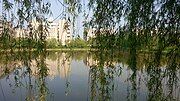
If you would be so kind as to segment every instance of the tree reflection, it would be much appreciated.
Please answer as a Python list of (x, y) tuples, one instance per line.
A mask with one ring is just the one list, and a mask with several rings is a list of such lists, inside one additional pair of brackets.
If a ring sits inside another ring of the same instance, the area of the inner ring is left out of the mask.
[(46, 60), (45, 61), (46, 57), (46, 51), (42, 51), (40, 54), (39, 59), (36, 59), (38, 71), (38, 76), (37, 74), (38, 78), (38, 81), (37, 81), (39, 85), (38, 84), (39, 88), (38, 87), (39, 91), (39, 100), (42, 101), (46, 101), (46, 99), (48, 92), (48, 88), (46, 82), (46, 76), (48, 76), (48, 70), (47, 66), (45, 62)]
[(155, 53), (152, 59), (152, 62), (150, 62), (148, 67), (147, 69), (148, 77), (147, 81), (147, 85), (149, 92), (149, 100), (152, 101), (158, 100), (159, 101), (165, 100), (174, 101), (172, 100), (178, 101), (179, 98), (178, 97), (179, 95), (177, 94), (179, 89), (179, 80), (178, 74), (179, 76), (179, 69), (178, 56), (177, 52), (175, 55), (174, 53), (170, 55), (167, 56), (167, 64), (164, 68), (160, 67), (160, 62), (162, 55), (160, 54), (161, 52), (161, 50), (160, 50), (156, 52)]
[(121, 74), (118, 73), (122, 73), (117, 70), (121, 68), (115, 67), (115, 63), (116, 64), (113, 60), (112, 55), (106, 55), (110, 53), (106, 51), (98, 51), (100, 52), (95, 52), (97, 53), (95, 59), (97, 60), (97, 64), (90, 66), (89, 75), (89, 90), (90, 88), (89, 95), (89, 100), (93, 101), (96, 100), (105, 101), (103, 100), (109, 101), (107, 100), (112, 100), (113, 96), (113, 93), (115, 89), (115, 83), (114, 81), (117, 76)]
[[(88, 100), (117, 100), (117, 95), (121, 96), (122, 94), (116, 91), (122, 89), (118, 87), (118, 82), (127, 85), (121, 87), (128, 87), (123, 94), (126, 100), (133, 101), (138, 100), (161, 101), (165, 100), (170, 101), (178, 101), (179, 99), (180, 83), (179, 79), (180, 75), (179, 55), (178, 51), (166, 55), (160, 50), (153, 53), (141, 53), (132, 48), (129, 53), (125, 53), (121, 52), (104, 50), (100, 51), (83, 53), (82, 57), (80, 56), (76, 57), (77, 54), (81, 55), (80, 53), (66, 52), (46, 52), (46, 50), (38, 51), (24, 51), (11, 54), (2, 54), (0, 59), (1, 67), (1, 79), (6, 77), (6, 82), (9, 83), (9, 87), (12, 88), (12, 93), (19, 95), (26, 92), (25, 99), (29, 101), (36, 100), (49, 100), (53, 99), (51, 88), (49, 88), (48, 82), (49, 78), (56, 80), (53, 78), (59, 76), (65, 80), (65, 95), (73, 95), (73, 91), (72, 93), (71, 90), (73, 86), (70, 81), (71, 76), (71, 65), (72, 59), (77, 60), (86, 59), (82, 61), (89, 67), (88, 86)], [(2, 86), (1, 92), (5, 90)], [(5, 99), (7, 94), (4, 94)]]
[(137, 99), (137, 66), (136, 68), (137, 63), (136, 59), (137, 55), (136, 50), (134, 46), (135, 45), (131, 45), (133, 46), (130, 50), (130, 54), (128, 62), (129, 67), (132, 71), (132, 73), (130, 77), (128, 78), (128, 82), (132, 83), (131, 84), (131, 89), (129, 94), (128, 92), (127, 99), (129, 101), (136, 101)]
[[(118, 77), (117, 73), (121, 73), (117, 71), (119, 70), (117, 69), (123, 69), (118, 67), (114, 64), (118, 61), (118, 63), (120, 62), (127, 63), (130, 70), (128, 70), (129, 73), (127, 79), (127, 95), (126, 99), (129, 101), (135, 101), (141, 99), (145, 99), (149, 101), (165, 101), (163, 100), (178, 101), (179, 99), (180, 82), (179, 79), (179, 68), (178, 51), (176, 54), (166, 55), (160, 50), (150, 54), (151, 53), (142, 53), (136, 52), (136, 49), (131, 49), (128, 56), (129, 58), (125, 61), (120, 58), (125, 58), (123, 57), (119, 57), (116, 52), (116, 56), (110, 53), (114, 53), (109, 51), (105, 51), (94, 52), (97, 54), (86, 55), (88, 56), (88, 60), (86, 64), (90, 67), (89, 72), (89, 100), (112, 100), (114, 99), (113, 95), (115, 90), (114, 85), (115, 87), (115, 83), (114, 79)], [(145, 92), (145, 98), (141, 97), (140, 93), (143, 94), (141, 93)], [(95, 60), (91, 60), (92, 57)]]
[[(36, 54), (36, 52), (33, 52), (29, 50), (22, 50), (21, 52), (17, 52), (10, 54), (2, 54), (2, 59), (0, 60), (1, 64), (1, 71), (0, 76), (2, 79), (5, 75), (7, 83), (9, 83), (10, 88), (12, 88), (12, 93), (17, 93), (15, 92), (19, 90), (17, 89), (21, 89), (25, 88), (27, 91), (27, 95), (24, 100), (26, 99), (28, 101), (38, 100), (45, 101), (48, 93), (48, 89), (46, 81), (46, 77), (48, 76), (48, 68), (45, 62), (46, 56), (46, 52), (44, 51), (39, 52), (41, 53)], [(36, 94), (38, 90), (38, 96), (37, 98)], [(24, 92), (20, 92), (18, 95), (23, 93)], [(35, 72), (37, 69), (37, 75), (36, 72)], [(35, 67), (35, 68), (33, 67), (34, 65)], [(10, 76), (12, 77), (9, 77)]]
[(70, 64), (72, 56), (72, 54), (71, 53), (67, 54), (69, 53), (61, 53), (63, 54), (59, 55), (57, 61), (58, 59), (58, 65), (57, 63), (58, 67), (59, 73), (62, 78), (65, 78), (65, 89), (66, 87), (65, 94), (66, 96), (70, 93), (71, 89), (70, 85), (71, 87), (70, 82), (70, 75), (71, 69)]

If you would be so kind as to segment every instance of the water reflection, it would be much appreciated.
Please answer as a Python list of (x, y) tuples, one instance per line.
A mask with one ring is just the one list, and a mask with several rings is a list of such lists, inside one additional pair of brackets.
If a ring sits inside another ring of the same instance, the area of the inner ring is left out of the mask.
[(96, 52), (84, 51), (79, 52), (63, 51), (51, 51), (47, 52), (43, 51), (39, 53), (35, 51), (27, 51), (26, 50), (13, 53), (9, 52), (5, 53), (0, 53), (1, 58), (0, 59), (0, 100), (2, 101), (17, 100), (15, 101), (24, 100), (32, 101), (37, 100), (45, 101), (58, 100), (88, 100), (93, 101), (98, 100), (102, 101), (107, 100), (112, 100), (116, 101), (123, 100), (133, 101), (138, 100), (161, 101), (163, 100), (176, 101), (180, 100), (180, 71), (178, 53), (174, 53), (170, 55), (162, 55), (158, 53), (153, 53), (149, 54), (145, 53), (139, 53), (135, 50), (131, 50), (130, 52), (97, 51)]

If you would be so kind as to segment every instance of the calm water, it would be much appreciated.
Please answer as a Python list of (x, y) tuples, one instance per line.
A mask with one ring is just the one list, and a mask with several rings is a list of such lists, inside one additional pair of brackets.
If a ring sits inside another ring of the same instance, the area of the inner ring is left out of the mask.
[(45, 101), (107, 101), (115, 101), (161, 101), (165, 100), (170, 101), (180, 101), (180, 76), (179, 59), (174, 57), (169, 58), (165, 56), (157, 56), (153, 54), (138, 53), (135, 57), (126, 52), (119, 52), (115, 54), (111, 54), (106, 52), (89, 52), (84, 51), (76, 52), (57, 52), (53, 51), (51, 52), (47, 52), (46, 54), (38, 55), (34, 52), (31, 53), (25, 52), (1, 54), (0, 63), (0, 101), (34, 101), (38, 100)]

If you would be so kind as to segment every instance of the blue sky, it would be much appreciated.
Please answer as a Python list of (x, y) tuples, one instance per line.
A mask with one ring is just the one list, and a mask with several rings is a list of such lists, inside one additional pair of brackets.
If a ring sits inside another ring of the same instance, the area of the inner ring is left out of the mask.
[[(51, 8), (50, 8), (53, 14), (53, 18), (55, 18), (60, 14), (63, 12), (63, 7), (58, 1), (58, 0), (50, 0), (51, 6)], [(60, 0), (61, 1), (63, 0)]]
[[(51, 4), (50, 10), (51, 10), (53, 19), (58, 18), (56, 20), (60, 19), (62, 16), (58, 16), (63, 12), (63, 7), (61, 3), (59, 3), (64, 1), (62, 0), (57, 1), (59, 0), (49, 0), (49, 1)], [(73, 36), (75, 36), (80, 35), (82, 38), (83, 28), (83, 22), (82, 24), (84, 17), (83, 19), (83, 15), (81, 12), (79, 15), (78, 13), (77, 21), (75, 23), (76, 35)], [(0, 0), (0, 15), (2, 15), (2, 0)], [(84, 2), (86, 6), (87, 4), (87, 0), (82, 0), (83, 4)], [(14, 0), (9, 0), (12, 1)]]
[[(56, 21), (61, 18), (62, 18), (62, 16), (58, 16), (63, 12), (63, 7), (61, 3), (63, 3), (63, 0), (46, 0), (48, 1), (52, 4), (51, 5), (50, 9), (52, 13), (52, 16), (50, 16), (54, 19), (57, 18)], [(72, 36), (76, 36), (81, 35), (79, 36), (83, 37), (83, 23), (84, 19), (83, 14), (84, 13), (79, 13), (77, 19), (76, 17), (75, 28), (75, 35)], [(81, 0), (82, 4), (82, 12), (85, 10), (87, 14), (88, 13), (89, 13), (87, 6), (88, 8), (88, 1), (90, 0)], [(0, 16), (2, 13), (2, 0), (0, 0)], [(92, 17), (92, 12), (91, 11), (89, 15), (90, 15), (88, 19), (91, 17)], [(124, 20), (122, 19), (121, 23), (122, 25), (124, 24)], [(15, 1), (13, 0), (8, 0), (11, 1)]]
[(0, 15), (2, 15), (2, 0), (0, 0)]
[[(63, 12), (63, 7), (61, 3), (59, 3), (64, 1), (63, 0), (59, 0), (61, 2), (58, 2), (58, 0), (54, 0), (50, 0), (51, 6), (51, 8), (50, 8), (52, 12), (53, 16), (54, 19), (58, 17), (58, 16), (60, 17), (57, 19), (59, 19), (63, 16), (59, 16), (59, 15)], [(82, 23), (84, 19), (83, 16), (83, 14), (81, 13), (79, 13), (77, 19), (75, 23), (75, 27), (76, 33), (74, 36), (81, 35), (79, 36), (83, 37), (83, 23)], [(86, 6), (88, 2), (87, 0), (82, 0), (82, 1)], [(83, 7), (82, 6), (82, 11), (87, 8)]]

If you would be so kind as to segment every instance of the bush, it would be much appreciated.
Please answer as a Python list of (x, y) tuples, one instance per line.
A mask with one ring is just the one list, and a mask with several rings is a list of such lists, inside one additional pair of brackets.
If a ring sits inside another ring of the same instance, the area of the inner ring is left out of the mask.
[(88, 46), (86, 41), (80, 38), (76, 38), (76, 39), (71, 40), (71, 42), (67, 44), (68, 47), (73, 48), (84, 48)]
[(54, 38), (52, 39), (48, 39), (47, 42), (47, 48), (57, 48), (62, 46), (63, 45)]
[(37, 41), (33, 39), (33, 40), (26, 38), (16, 38), (15, 41), (15, 48), (22, 48), (20, 47), (25, 48), (30, 47), (35, 48), (37, 43)]

